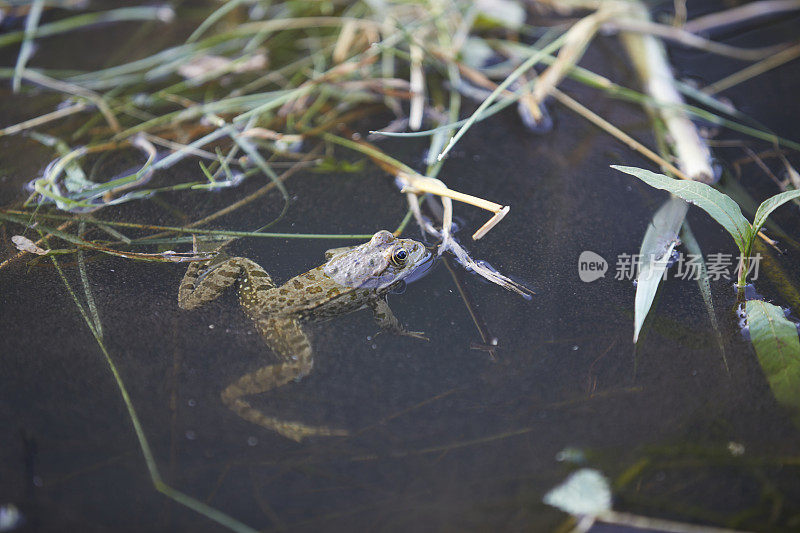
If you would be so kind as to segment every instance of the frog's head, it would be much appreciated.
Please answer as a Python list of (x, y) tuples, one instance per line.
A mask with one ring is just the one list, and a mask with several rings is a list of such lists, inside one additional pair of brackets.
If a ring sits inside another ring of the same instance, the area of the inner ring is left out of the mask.
[(342, 285), (353, 287), (371, 288), (381, 290), (413, 281), (425, 274), (433, 264), (433, 254), (420, 242), (410, 239), (397, 239), (388, 231), (380, 230), (368, 242), (335, 255), (322, 267), (327, 275)]

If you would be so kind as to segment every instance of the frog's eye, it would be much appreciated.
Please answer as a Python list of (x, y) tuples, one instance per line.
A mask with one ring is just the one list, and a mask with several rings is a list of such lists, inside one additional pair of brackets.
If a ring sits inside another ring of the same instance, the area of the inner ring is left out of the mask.
[(408, 258), (408, 253), (406, 249), (401, 247), (397, 247), (393, 252), (391, 258), (392, 263), (396, 266), (401, 267), (403, 266)]

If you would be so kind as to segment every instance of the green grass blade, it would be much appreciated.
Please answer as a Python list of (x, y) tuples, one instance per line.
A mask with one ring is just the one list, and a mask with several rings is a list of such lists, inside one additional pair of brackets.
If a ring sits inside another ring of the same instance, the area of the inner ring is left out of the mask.
[[(78, 247), (77, 252), (77, 260), (81, 281), (83, 285), (86, 302), (90, 314), (94, 324), (94, 329), (99, 337), (103, 338), (102, 322), (101, 322), (98, 309), (89, 284), (85, 260), (85, 255), (82, 249)], [(86, 226), (85, 221), (81, 221), (79, 225), (79, 235), (82, 239)]]
[(219, 20), (242, 3), (243, 0), (229, 0), (222, 5), (207, 17), (192, 33), (186, 40), (187, 44), (195, 41), (212, 26)]
[(33, 41), (44, 5), (44, 0), (34, 0), (29, 11), (26, 21), (22, 46), (19, 51), (12, 81), (12, 88), (14, 93), (18, 93), (21, 87), (22, 76), (27, 62), (33, 52)]
[[(158, 19), (164, 21), (168, 20), (173, 13), (171, 8), (140, 6), (136, 7), (121, 8), (107, 11), (82, 14), (39, 26), (36, 31), (35, 38), (41, 38), (83, 28), (90, 25), (111, 22)], [(17, 31), (0, 35), (0, 48), (23, 41), (25, 37), (25, 31)]]
[[(238, 521), (224, 513), (203, 503), (198, 500), (179, 491), (164, 483), (157, 466), (154, 456), (128, 392), (119, 372), (104, 343), (101, 332), (96, 329), (87, 313), (54, 256), (50, 256), (53, 263), (61, 279), (102, 352), (115, 380), (130, 418), (154, 487), (162, 494), (237, 533), (255, 533), (256, 530)], [(88, 279), (84, 279), (84, 290), (89, 294), (90, 290)]]
[(441, 161), (466, 132), (482, 115), (482, 114), (504, 91), (521, 76), (542, 60), (542, 58), (558, 49), (564, 42), (566, 34), (564, 34), (545, 47), (535, 52), (524, 62), (511, 73), (481, 104), (478, 108), (452, 138), (445, 148), (436, 158)]

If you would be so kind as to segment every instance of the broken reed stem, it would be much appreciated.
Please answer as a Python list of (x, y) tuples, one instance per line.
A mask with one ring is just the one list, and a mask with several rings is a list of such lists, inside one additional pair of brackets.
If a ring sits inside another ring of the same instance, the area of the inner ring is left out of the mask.
[[(668, 132), (673, 151), (682, 172), (691, 179), (709, 184), (714, 181), (714, 171), (711, 164), (711, 153), (688, 114), (682, 107), (684, 103), (678, 91), (665, 48), (661, 40), (652, 35), (626, 32), (620, 33), (620, 38), (639, 77), (645, 93), (652, 97), (656, 105), (655, 111), (664, 123)], [(629, 8), (616, 23), (650, 24), (650, 15), (648, 9), (641, 1), (629, 2)]]
[(450, 189), (437, 180), (418, 174), (412, 174), (402, 171), (397, 171), (396, 176), (409, 185), (404, 186), (401, 192), (410, 192), (416, 194), (428, 193), (440, 196), (447, 197), (460, 202), (469, 204), (494, 213), (498, 213), (507, 207), (487, 200)]
[(372, 144), (362, 140), (352, 140), (325, 132), (322, 132), (322, 138), (329, 141), (360, 152), (372, 159), (375, 164), (401, 181), (404, 185), (400, 192), (418, 194), (427, 193), (465, 203), (495, 213), (492, 217), (472, 235), (473, 240), (478, 240), (494, 227), (509, 212), (510, 208), (490, 201), (450, 189), (440, 180), (421, 175), (409, 167), (384, 153)]

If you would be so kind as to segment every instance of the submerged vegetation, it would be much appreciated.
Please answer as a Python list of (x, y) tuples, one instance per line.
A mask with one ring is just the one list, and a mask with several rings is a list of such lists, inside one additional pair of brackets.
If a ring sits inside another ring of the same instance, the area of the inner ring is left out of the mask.
[[(750, 50), (720, 43), (702, 36), (718, 28), (781, 10), (800, 10), (797, 2), (758, 2), (687, 21), (679, 0), (671, 23), (654, 20), (643, 1), (542, 0), (531, 4), (538, 13), (548, 13), (540, 24), (513, 0), (437, 1), (276, 2), (237, 0), (194, 7), (143, 6), (91, 11), (80, 1), (35, 0), (0, 8), (12, 29), (0, 35), (0, 51), (14, 51), (15, 65), (0, 69), (13, 94), (40, 99), (46, 113), (0, 128), (0, 136), (25, 135), (52, 154), (39, 176), (29, 176), (26, 199), (0, 208), (0, 221), (19, 252), (0, 263), (0, 273), (14, 262), (49, 257), (114, 373), (155, 487), (174, 500), (237, 532), (251, 528), (165, 484), (121, 377), (106, 346), (85, 265), (87, 254), (105, 254), (137, 261), (185, 262), (205, 260), (237, 238), (368, 240), (375, 227), (351, 234), (267, 232), (293, 207), (287, 180), (301, 171), (348, 173), (377, 168), (393, 180), (409, 207), (393, 231), (399, 237), (412, 222), (450, 261), (528, 299), (532, 291), (466, 251), (454, 221), (454, 201), (489, 212), (489, 218), (470, 235), (476, 241), (497, 227), (514, 207), (448, 188), (444, 164), (461, 138), (484, 120), (513, 105), (526, 129), (544, 136), (553, 126), (547, 106), (556, 103), (595, 125), (657, 167), (663, 174), (632, 167), (615, 167), (674, 195), (654, 216), (641, 245), (635, 300), (634, 342), (638, 341), (677, 246), (703, 255), (685, 219), (689, 202), (703, 209), (733, 236), (741, 256), (737, 286), (755, 353), (777, 401), (800, 414), (800, 347), (796, 326), (780, 306), (745, 296), (750, 257), (762, 242), (779, 247), (761, 228), (797, 251), (796, 236), (768, 223), (767, 216), (784, 203), (797, 210), (800, 176), (789, 161), (800, 149), (796, 140), (781, 138), (716, 95), (800, 56), (797, 42)], [(37, 68), (36, 42), (79, 35), (97, 26), (133, 22), (140, 27), (109, 53), (108, 67), (85, 72), (67, 64), (57, 69)], [(712, 154), (715, 142), (702, 135), (697, 121), (733, 132), (743, 140), (719, 142), (739, 147), (774, 180), (774, 195), (760, 203), (736, 186), (732, 173), (722, 182)], [(613, 99), (643, 105), (650, 116), (656, 147), (649, 147), (558, 88), (566, 77)], [(699, 89), (674, 78), (663, 40), (748, 62), (743, 70)], [(601, 31), (617, 33), (643, 89), (627, 87), (577, 64)], [(198, 218), (160, 199), (178, 194), (186, 206), (204, 195), (266, 177), (267, 183), (220, 210)], [(212, 229), (214, 222), (274, 193), (280, 193), (280, 214), (257, 229)], [(170, 225), (118, 220), (117, 207), (147, 200), (180, 221)], [(380, 148), (388, 139), (428, 141), (423, 171)], [(725, 351), (704, 263), (697, 283), (724, 359)], [(494, 357), (495, 342), (451, 268), (454, 280), (487, 351)], [(75, 259), (83, 290), (73, 290), (58, 261)], [(797, 279), (777, 284), (788, 306), (799, 289)], [(777, 178), (763, 162), (767, 157), (781, 161), (786, 178)], [(211, 242), (215, 252), (186, 252), (194, 239)], [(193, 170), (194, 179), (181, 181), (168, 171), (179, 165)], [(158, 36), (169, 23), (182, 38), (178, 44)], [(104, 170), (109, 159), (127, 171), (108, 175)], [(767, 154), (755, 152), (754, 143), (771, 147)], [(752, 224), (741, 213), (752, 210)]]

